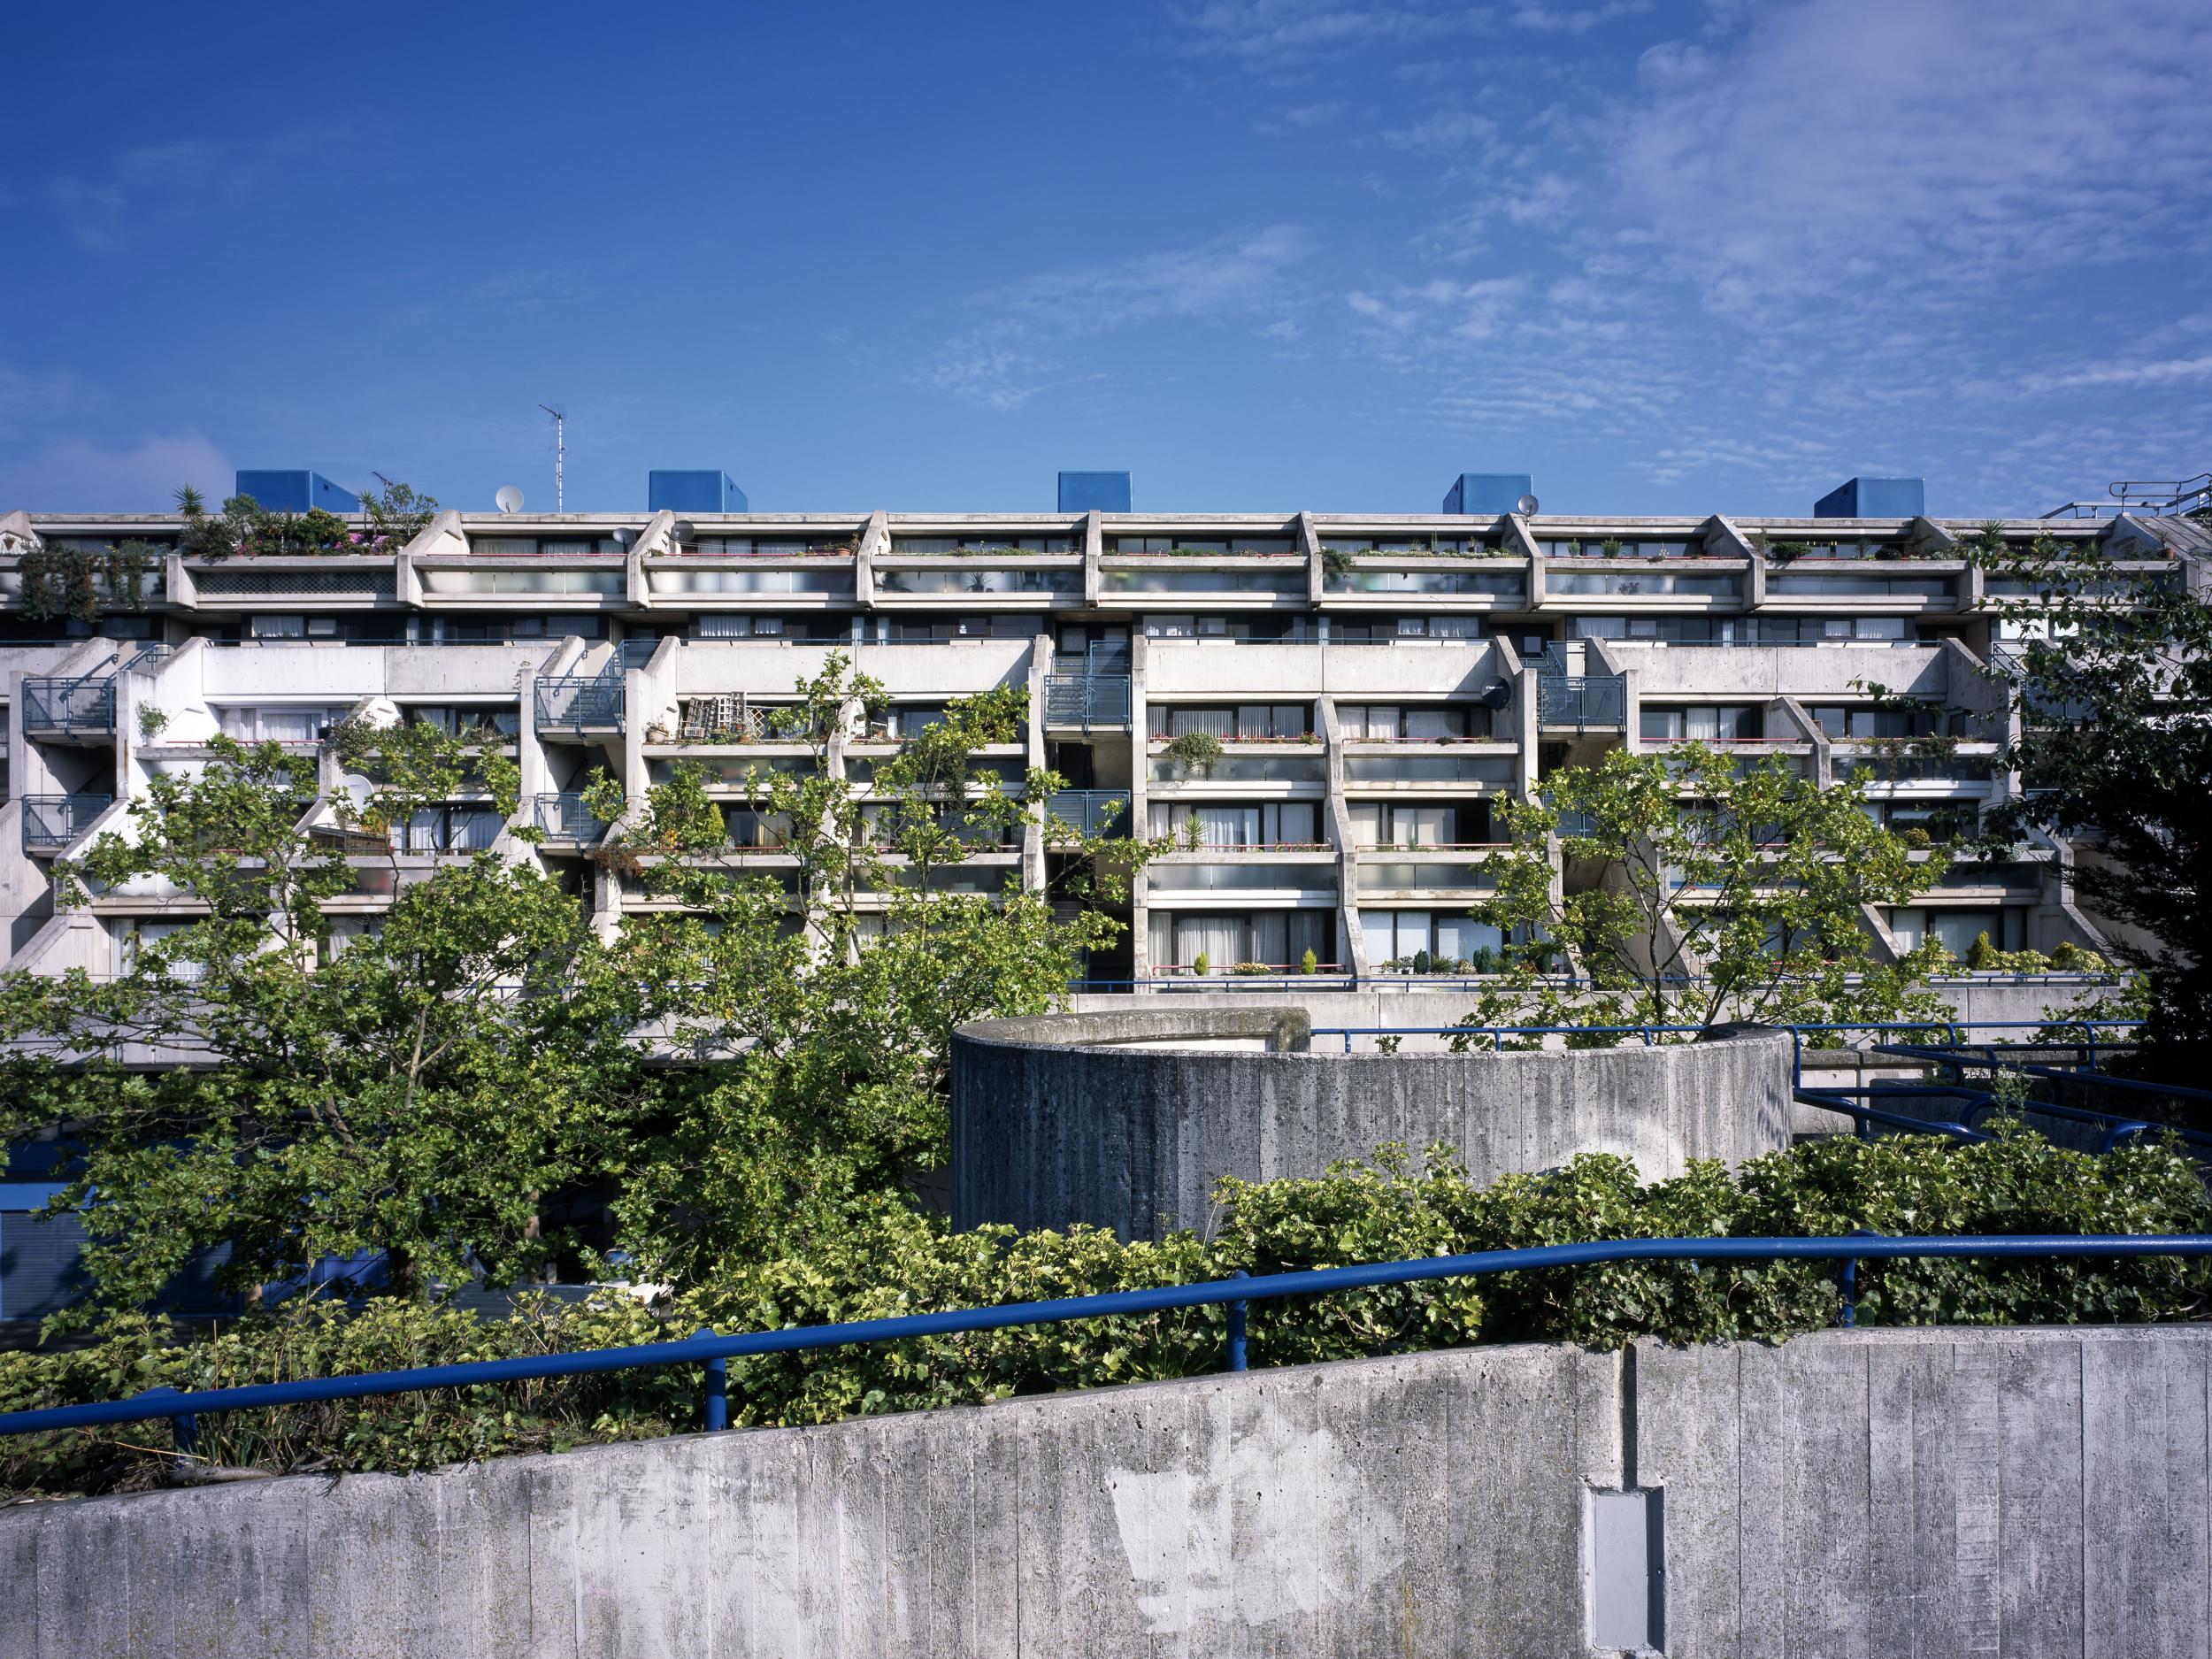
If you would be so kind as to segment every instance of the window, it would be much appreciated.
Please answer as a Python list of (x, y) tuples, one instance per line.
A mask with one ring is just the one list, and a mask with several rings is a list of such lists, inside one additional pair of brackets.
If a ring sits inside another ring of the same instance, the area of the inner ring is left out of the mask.
[(223, 706), (214, 710), (222, 733), (242, 743), (274, 742), (303, 744), (319, 741), (345, 710), (326, 706)]
[(1423, 952), (1447, 964), (1472, 959), (1481, 951), (1496, 952), (1504, 941), (1498, 928), (1460, 915), (1429, 911), (1362, 909), (1358, 914), (1370, 967), (1379, 969), (1392, 962), (1407, 963)]
[(1917, 906), (1892, 908), (1888, 919), (1891, 934), (1901, 950), (1916, 949), (1925, 940), (1933, 939), (1955, 957), (1963, 962), (1980, 933), (1988, 933), (1993, 947), (2007, 950), (2024, 949), (2027, 928), (2027, 911), (2018, 909), (1960, 909)]
[(1348, 741), (1447, 741), (1489, 735), (1488, 709), (1474, 710), (1460, 705), (1408, 706), (1373, 704), (1342, 704), (1338, 710), (1341, 735)]
[[(111, 924), (113, 928), (115, 972), (125, 975), (136, 969), (143, 948), (167, 941), (193, 924), (121, 918)], [(205, 977), (206, 970), (204, 964), (172, 957), (167, 965), (172, 978), (195, 982)]]
[(1173, 838), (1178, 847), (1194, 846), (1212, 849), (1245, 847), (1310, 846), (1319, 844), (1317, 803), (1310, 802), (1270, 803), (1245, 805), (1210, 803), (1153, 801), (1150, 804), (1151, 835)]
[(785, 632), (783, 618), (772, 616), (706, 615), (696, 618), (697, 638), (705, 639), (781, 638)]
[(1302, 703), (1264, 704), (1248, 703), (1225, 707), (1191, 707), (1153, 704), (1150, 713), (1151, 737), (1156, 741), (1195, 733), (1210, 734), (1225, 741), (1300, 741), (1312, 729), (1309, 707)]
[(1348, 803), (1355, 844), (1362, 848), (1444, 846), (1481, 844), (1490, 840), (1491, 813), (1486, 803), (1399, 803), (1356, 800)]
[(1256, 962), (1286, 970), (1297, 966), (1310, 949), (1319, 962), (1332, 962), (1334, 953), (1334, 912), (1316, 908), (1252, 912), (1164, 912), (1156, 909), (1151, 912), (1149, 938), (1151, 959), (1156, 971), (1192, 966), (1202, 954), (1212, 972), (1221, 972), (1240, 963)]
[(1724, 705), (1670, 709), (1646, 705), (1640, 711), (1640, 737), (1646, 742), (1676, 742), (1688, 741), (1723, 742), (1755, 740), (1761, 733), (1761, 711), (1748, 705)]
[(1814, 707), (1809, 710), (1825, 735), (1838, 741), (1923, 737), (1939, 734), (1947, 726), (1956, 730), (1963, 717), (1931, 708), (1896, 709), (1869, 706), (1829, 705)]
[(251, 633), (256, 639), (299, 639), (306, 636), (306, 618), (300, 614), (257, 614), (251, 618)]

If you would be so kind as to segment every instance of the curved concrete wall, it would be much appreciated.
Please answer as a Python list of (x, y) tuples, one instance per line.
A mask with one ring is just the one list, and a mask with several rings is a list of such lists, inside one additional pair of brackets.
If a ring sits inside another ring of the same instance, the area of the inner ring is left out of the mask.
[(1691, 1158), (1743, 1159), (1788, 1145), (1793, 1047), (1787, 1035), (1761, 1032), (1691, 1045), (1566, 1052), (1356, 1055), (1305, 1052), (1305, 1015), (1279, 1004), (1225, 1010), (1163, 1010), (978, 1021), (953, 1038), (950, 1175), (956, 1225), (1059, 1229), (1078, 1222), (1111, 1228), (1126, 1240), (1206, 1225), (1213, 1186), (1226, 1174), (1251, 1179), (1318, 1176), (1332, 1161), (1371, 1156), (1384, 1142), (1451, 1145), (1476, 1180), (1559, 1166), (1578, 1152), (1615, 1152), (1632, 1158), (1647, 1180), (1678, 1174)]

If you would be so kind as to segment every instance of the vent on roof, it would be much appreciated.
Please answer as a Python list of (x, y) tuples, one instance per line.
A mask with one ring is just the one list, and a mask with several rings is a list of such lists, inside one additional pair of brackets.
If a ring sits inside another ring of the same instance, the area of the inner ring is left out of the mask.
[(1444, 500), (1441, 510), (1445, 514), (1486, 517), (1494, 517), (1518, 511), (1521, 500), (1532, 495), (1532, 477), (1529, 474), (1491, 474), (1463, 473), (1455, 480)]
[(1128, 472), (1061, 472), (1057, 475), (1057, 503), (1059, 511), (1069, 513), (1095, 511), (1126, 513), (1132, 511), (1132, 473)]
[(685, 513), (741, 513), (749, 511), (747, 495), (723, 470), (653, 470), (649, 472), (649, 511), (668, 511)]
[(1924, 488), (1922, 478), (1884, 478), (1854, 477), (1816, 501), (1812, 516), (1820, 518), (1909, 518), (1924, 515)]

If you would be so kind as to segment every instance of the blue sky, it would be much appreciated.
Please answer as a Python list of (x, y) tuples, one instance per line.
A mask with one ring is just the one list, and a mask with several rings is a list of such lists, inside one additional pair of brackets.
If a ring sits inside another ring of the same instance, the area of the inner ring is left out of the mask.
[(1932, 512), (2038, 511), (2121, 476), (2178, 476), (2212, 465), (2212, 10), (2199, 0), (1789, 0), (1778, 4), (1549, 0), (1476, 8), (1395, 0), (1134, 0), (1124, 5), (19, 7), (0, 33), (12, 70), (0, 173), (0, 509), (157, 508), (185, 480), (221, 492), (234, 466), (312, 465), (350, 485), (380, 470), (473, 510), (507, 482), (552, 505), (549, 401), (569, 409), (568, 504), (606, 511), (641, 507), (650, 466), (725, 466), (763, 510), (1048, 508), (1057, 467), (1131, 467), (1141, 508), (1432, 511), (1458, 471), (1531, 471), (1548, 511), (1793, 512), (1851, 473), (1924, 473)]

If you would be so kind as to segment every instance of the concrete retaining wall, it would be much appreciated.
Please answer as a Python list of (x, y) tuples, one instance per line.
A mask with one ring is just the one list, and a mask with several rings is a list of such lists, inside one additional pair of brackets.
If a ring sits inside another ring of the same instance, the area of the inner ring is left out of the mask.
[(1302, 1044), (1301, 1010), (1253, 1002), (1229, 1010), (1170, 1010), (973, 1022), (953, 1038), (950, 1172), (955, 1224), (1059, 1229), (1081, 1221), (1138, 1239), (1206, 1224), (1214, 1185), (1225, 1174), (1253, 1179), (1317, 1176), (1335, 1160), (1370, 1156), (1383, 1142), (1451, 1145), (1479, 1183), (1502, 1173), (1554, 1168), (1582, 1151), (1613, 1151), (1632, 1157), (1647, 1180), (1679, 1173), (1689, 1158), (1744, 1159), (1788, 1144), (1793, 1045), (1786, 1033), (1652, 1048), (1468, 1055), (1200, 1051), (1208, 1045)]
[[(1886, 1659), (1890, 1655), (2204, 1655), (2208, 1628), (2208, 1404), (2212, 1332), (2168, 1329), (1870, 1332), (1684, 1350), (1642, 1343), (1628, 1356), (1520, 1346), (1209, 1379), (803, 1429), (695, 1436), (396, 1477), (305, 1478), (0, 1510), (0, 1651), (13, 1659), (541, 1655), (998, 1655), (1286, 1654), (1585, 1655), (1597, 1619), (1638, 1621), (1651, 1593), (1667, 1655)], [(1649, 1541), (1596, 1519), (1624, 1489), (1654, 1521)]]

